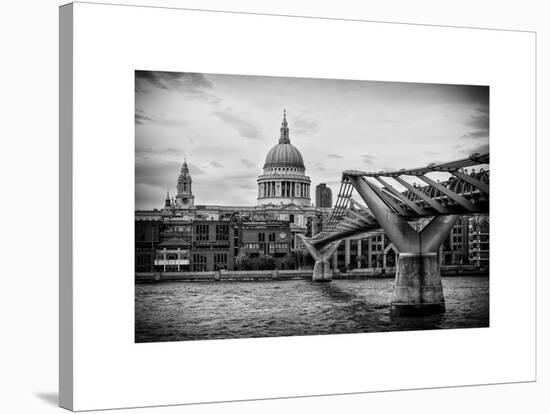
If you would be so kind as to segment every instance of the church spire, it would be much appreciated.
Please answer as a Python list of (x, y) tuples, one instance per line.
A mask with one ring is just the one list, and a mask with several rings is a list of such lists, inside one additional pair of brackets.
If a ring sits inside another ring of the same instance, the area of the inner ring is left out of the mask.
[(189, 171), (187, 163), (185, 158), (184, 157), (184, 162), (182, 166), (181, 173), (185, 174), (186, 175), (190, 174), (189, 173)]
[(288, 124), (286, 118), (286, 109), (284, 109), (283, 115), (283, 119), (280, 130), (280, 136), (279, 143), (284, 144), (289, 144), (290, 142), (289, 135), (289, 131)]

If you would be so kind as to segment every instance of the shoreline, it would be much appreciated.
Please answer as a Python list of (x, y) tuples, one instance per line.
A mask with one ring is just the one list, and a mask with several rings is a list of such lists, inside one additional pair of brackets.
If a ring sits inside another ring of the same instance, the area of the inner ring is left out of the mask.
[[(274, 281), (297, 280), (312, 280), (312, 272), (311, 268), (306, 270), (269, 270), (247, 271), (221, 271), (199, 272), (141, 272), (135, 273), (135, 283), (162, 282), (175, 281), (182, 282), (197, 282), (201, 281), (205, 282), (218, 281)], [(364, 270), (353, 270), (345, 273), (337, 271), (333, 274), (332, 280), (376, 279), (387, 279), (395, 277), (395, 271), (383, 272), (378, 269), (368, 269)], [(458, 277), (462, 276), (479, 277), (488, 277), (489, 273), (487, 269), (469, 268), (453, 267), (442, 267), (441, 272), (441, 277)]]

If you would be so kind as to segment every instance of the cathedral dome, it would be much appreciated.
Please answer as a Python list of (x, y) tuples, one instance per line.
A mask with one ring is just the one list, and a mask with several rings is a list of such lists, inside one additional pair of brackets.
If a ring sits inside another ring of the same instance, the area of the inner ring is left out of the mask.
[(289, 143), (279, 143), (270, 149), (265, 160), (264, 168), (281, 167), (287, 167), (305, 169), (305, 168), (302, 156), (300, 152), (296, 147)]
[(269, 151), (266, 157), (263, 172), (258, 178), (258, 195), (257, 200), (260, 205), (287, 205), (310, 206), (310, 192), (311, 180), (305, 173), (305, 165), (300, 151), (290, 143), (288, 124), (286, 118), (286, 109), (283, 116), (283, 121), (280, 130), (280, 137), (277, 145), (273, 146)]
[(263, 169), (277, 167), (296, 168), (301, 170), (305, 170), (305, 168), (302, 156), (300, 152), (295, 146), (290, 143), (288, 124), (286, 118), (286, 112), (285, 110), (283, 121), (281, 127), (281, 135), (278, 144), (271, 148), (267, 155)]

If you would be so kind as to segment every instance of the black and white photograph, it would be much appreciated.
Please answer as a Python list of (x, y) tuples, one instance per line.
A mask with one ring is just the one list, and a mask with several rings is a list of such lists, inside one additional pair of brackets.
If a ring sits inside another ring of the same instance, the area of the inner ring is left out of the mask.
[(437, 329), (489, 327), (489, 86), (433, 84), (144, 71), (135, 71), (135, 342), (153, 342)]
[(546, 413), (550, 404), (550, 358), (546, 358), (549, 321), (548, 249), (549, 157), (549, 105), (550, 25), (542, 2), (395, 0), (380, 2), (290, 0), (178, 0), (70, 1), (3, 2), (4, 66), (3, 171), (3, 311), (2, 412), (13, 414), (105, 411), (204, 414), (356, 413), (459, 414), (489, 410), (501, 414)]

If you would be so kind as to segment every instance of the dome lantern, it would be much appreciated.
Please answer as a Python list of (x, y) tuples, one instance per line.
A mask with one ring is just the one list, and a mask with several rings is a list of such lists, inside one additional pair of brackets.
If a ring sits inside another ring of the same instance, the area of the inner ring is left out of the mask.
[(282, 144), (290, 144), (288, 124), (286, 118), (286, 108), (283, 115), (283, 119), (280, 130), (280, 136), (279, 143)]

